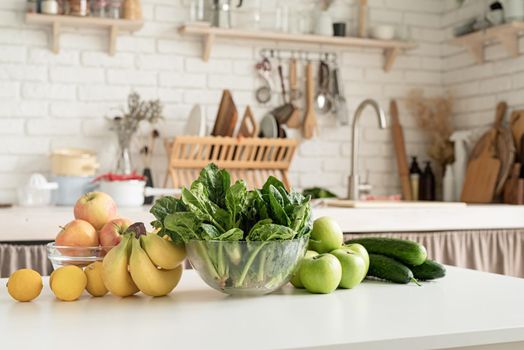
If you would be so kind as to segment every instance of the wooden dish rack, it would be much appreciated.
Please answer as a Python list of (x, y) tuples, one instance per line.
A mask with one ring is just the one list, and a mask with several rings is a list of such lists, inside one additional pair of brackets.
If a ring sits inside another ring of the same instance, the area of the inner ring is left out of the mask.
[(170, 140), (165, 140), (165, 145), (168, 156), (168, 168), (164, 185), (166, 187), (170, 177), (174, 188), (188, 187), (198, 176), (201, 169), (210, 163), (214, 163), (219, 167), (227, 170), (231, 173), (232, 181), (244, 178), (249, 188), (260, 188), (269, 176), (273, 176), (281, 180), (289, 190), (290, 186), (288, 175), (288, 170), (298, 144), (296, 139), (245, 138), (211, 136), (207, 137), (193, 136), (180, 136)]

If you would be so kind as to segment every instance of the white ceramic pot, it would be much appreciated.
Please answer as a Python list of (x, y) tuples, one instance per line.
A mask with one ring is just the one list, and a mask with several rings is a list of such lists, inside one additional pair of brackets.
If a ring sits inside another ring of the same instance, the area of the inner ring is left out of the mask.
[(146, 187), (146, 182), (139, 180), (126, 180), (122, 181), (99, 181), (99, 190), (106, 193), (111, 196), (119, 207), (137, 207), (144, 204), (144, 197), (149, 196), (177, 195), (182, 192), (178, 189), (170, 189)]
[(330, 15), (327, 11), (322, 11), (318, 13), (318, 15), (316, 21), (315, 29), (314, 33), (318, 35), (327, 36), (333, 36), (333, 23), (332, 19)]
[(395, 27), (391, 25), (377, 25), (371, 28), (371, 36), (376, 39), (385, 40), (390, 40), (394, 38), (395, 36)]
[(96, 159), (96, 154), (93, 152), (88, 150), (71, 148), (62, 149), (53, 151), (51, 155), (51, 167), (53, 175), (58, 176), (94, 176), (99, 166)]

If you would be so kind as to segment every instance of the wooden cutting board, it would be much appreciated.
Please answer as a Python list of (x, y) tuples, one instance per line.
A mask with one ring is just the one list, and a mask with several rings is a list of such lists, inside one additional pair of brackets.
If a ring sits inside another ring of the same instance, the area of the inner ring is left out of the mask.
[(235, 129), (238, 118), (238, 113), (230, 91), (228, 90), (224, 90), (215, 122), (211, 136), (227, 136), (232, 137)]
[(254, 118), (253, 114), (251, 110), (250, 106), (247, 106), (242, 120), (239, 129), (237, 136), (240, 137), (252, 138), (258, 135), (259, 127), (258, 129), (258, 124)]
[(468, 203), (489, 203), (492, 201), (497, 183), (501, 163), (499, 159), (494, 158), (494, 146), (497, 132), (496, 129), (491, 129), (488, 136), (486, 138), (489, 142), (485, 140), (483, 142), (488, 144), (481, 152), (478, 158), (469, 161), (467, 168), (464, 184), (461, 196), (461, 201)]
[(391, 127), (397, 163), (397, 167), (401, 185), (402, 197), (403, 199), (408, 201), (412, 200), (412, 196), (410, 178), (409, 169), (402, 127), (399, 120), (397, 104), (395, 100), (391, 100), (390, 105), (390, 109)]
[(490, 147), (490, 145), (493, 141), (491, 138), (491, 130), (496, 130), (496, 134), (494, 144), (494, 157), (500, 160), (500, 170), (497, 179), (497, 183), (495, 189), (494, 196), (500, 195), (503, 191), (504, 185), (510, 173), (515, 160), (516, 147), (510, 130), (502, 124), (507, 110), (507, 103), (502, 101), (497, 104), (495, 117), (495, 121), (492, 128), (485, 133), (479, 140), (473, 149), (470, 155), (470, 160), (478, 158), (484, 149)]
[(516, 149), (520, 151), (522, 149), (520, 144), (522, 135), (524, 135), (524, 110), (517, 110), (512, 112), (510, 120), (510, 127), (513, 137), (514, 142), (516, 147)]

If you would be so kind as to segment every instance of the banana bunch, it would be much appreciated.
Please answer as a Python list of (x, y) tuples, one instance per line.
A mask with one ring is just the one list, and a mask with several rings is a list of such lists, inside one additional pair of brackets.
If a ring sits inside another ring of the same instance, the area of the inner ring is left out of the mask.
[(122, 297), (130, 296), (140, 291), (149, 296), (163, 296), (169, 294), (177, 285), (181, 277), (183, 269), (183, 261), (186, 255), (185, 248), (177, 246), (159, 236), (155, 232), (140, 236), (140, 240), (136, 238), (132, 232), (124, 235), (119, 244), (108, 252), (103, 261), (103, 268), (102, 275), (105, 286), (112, 294)]

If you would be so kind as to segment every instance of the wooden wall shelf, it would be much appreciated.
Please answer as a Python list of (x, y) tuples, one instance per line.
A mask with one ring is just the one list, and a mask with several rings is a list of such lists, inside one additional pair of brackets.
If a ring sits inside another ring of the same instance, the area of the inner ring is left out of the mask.
[(510, 22), (512, 23), (503, 24), (454, 38), (449, 42), (454, 45), (467, 47), (478, 64), (482, 64), (484, 61), (484, 46), (489, 43), (494, 42), (500, 42), (508, 51), (512, 57), (518, 57), (519, 53), (519, 46), (518, 44), (519, 32), (524, 31), (524, 22)]
[(384, 57), (384, 70), (389, 71), (392, 67), (395, 60), (398, 55), (402, 50), (415, 48), (417, 46), (413, 43), (391, 40), (379, 40), (366, 38), (350, 37), (332, 37), (316, 35), (293, 34), (274, 32), (250, 31), (220, 28), (200, 25), (193, 25), (189, 24), (180, 27), (178, 32), (184, 35), (194, 35), (202, 37), (203, 49), (202, 57), (204, 61), (208, 61), (214, 41), (218, 38), (268, 41), (274, 41), (294, 43), (299, 43), (323, 45), (333, 46), (354, 47), (373, 48), (382, 49)]
[(51, 48), (54, 53), (59, 53), (60, 49), (60, 34), (62, 27), (86, 27), (107, 29), (109, 33), (109, 46), (108, 50), (110, 55), (114, 55), (116, 48), (116, 40), (119, 32), (135, 32), (143, 27), (143, 20), (135, 20), (115, 19), (91, 17), (82, 17), (59, 15), (51, 15), (28, 13), (26, 16), (26, 23), (31, 24), (35, 24), (50, 25), (52, 31), (51, 44)]

